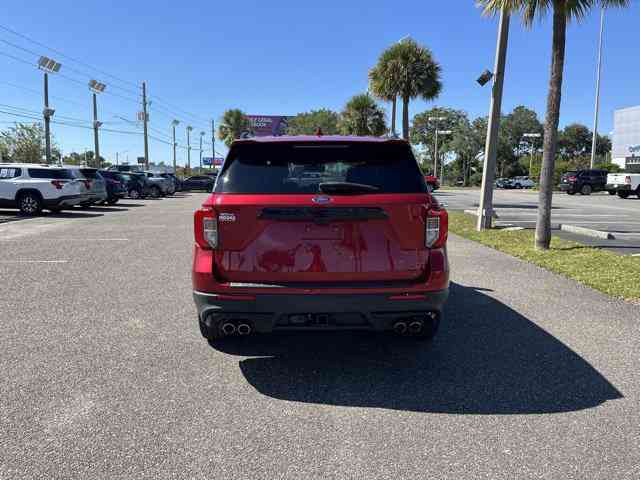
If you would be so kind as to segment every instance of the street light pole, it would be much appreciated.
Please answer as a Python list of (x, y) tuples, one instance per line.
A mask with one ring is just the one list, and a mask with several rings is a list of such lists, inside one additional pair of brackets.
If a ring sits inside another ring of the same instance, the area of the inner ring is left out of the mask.
[(148, 106), (147, 97), (146, 86), (146, 82), (142, 82), (142, 104), (143, 110), (142, 114), (143, 118), (144, 150), (145, 164), (145, 169), (148, 170), (149, 168), (149, 159), (148, 136), (148, 124), (149, 116), (147, 110)]
[(435, 122), (435, 126), (434, 155), (434, 176), (437, 176), (438, 168), (438, 130), (440, 121), (445, 121), (446, 117), (441, 116), (437, 117), (429, 117), (426, 119), (430, 122)]
[(202, 131), (200, 133), (200, 142), (199, 159), (199, 163), (200, 173), (202, 173), (202, 160), (203, 138), (206, 132)]
[(93, 117), (94, 139), (94, 163), (96, 168), (102, 168), (100, 156), (99, 141), (99, 129), (102, 123), (98, 121), (97, 106), (97, 93), (102, 93), (106, 87), (106, 85), (95, 80), (91, 80), (89, 83), (89, 88), (92, 92), (93, 108)]
[(522, 135), (524, 136), (522, 137), (530, 139), (529, 141), (530, 145), (530, 158), (529, 175), (531, 175), (532, 168), (534, 156), (535, 144), (535, 140), (536, 138), (540, 138), (543, 136), (539, 133), (526, 133)]
[(596, 93), (594, 123), (590, 167), (592, 170), (595, 166), (597, 139), (597, 135), (599, 119), (600, 99), (601, 75), (602, 59), (603, 39), (605, 16), (605, 10), (603, 6), (601, 10), (600, 33), (599, 40), (598, 59), (597, 70)]
[(190, 137), (190, 133), (193, 129), (193, 127), (189, 126), (188, 125), (186, 129), (187, 135), (187, 152), (188, 156), (187, 163), (187, 172), (190, 173), (191, 154)]
[(495, 169), (497, 154), (498, 137), (505, 70), (508, 43), (510, 16), (509, 12), (503, 8), (500, 17), (495, 64), (495, 72), (486, 142), (484, 160), (484, 167), (480, 202), (478, 213), (477, 231), (481, 231), (492, 228), (493, 214), (493, 187), (495, 176)]
[(44, 72), (44, 106), (43, 113), (45, 129), (45, 149), (46, 163), (51, 165), (52, 161), (51, 146), (50, 123), (50, 119), (54, 114), (56, 110), (49, 108), (49, 99), (48, 76), (49, 73), (58, 73), (61, 67), (61, 64), (50, 58), (41, 55), (38, 62), (38, 68)]

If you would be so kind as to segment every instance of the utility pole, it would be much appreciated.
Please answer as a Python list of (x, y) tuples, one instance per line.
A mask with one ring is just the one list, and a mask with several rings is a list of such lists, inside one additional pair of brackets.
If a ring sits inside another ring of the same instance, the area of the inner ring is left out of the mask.
[(177, 151), (176, 132), (176, 127), (180, 122), (176, 119), (175, 118), (172, 122), (172, 126), (173, 144), (172, 143), (173, 151), (173, 165), (174, 175), (177, 175), (177, 154), (176, 149)]
[(119, 164), (119, 152), (116, 152), (116, 166), (120, 165)]
[(493, 191), (497, 153), (497, 148), (503, 89), (509, 33), (510, 14), (504, 7), (500, 15), (499, 30), (495, 63), (495, 72), (486, 142), (484, 160), (484, 167), (480, 202), (478, 213), (477, 231), (492, 228), (493, 214)]
[(145, 169), (148, 170), (149, 168), (149, 162), (148, 139), (148, 120), (147, 103), (146, 86), (146, 82), (142, 82), (142, 87), (143, 119), (144, 143), (144, 147)]
[(600, 100), (601, 74), (602, 61), (603, 39), (605, 16), (605, 10), (602, 6), (601, 13), (600, 31), (599, 42), (598, 59), (597, 70), (596, 93), (594, 123), (590, 167), (592, 170), (595, 166), (598, 129), (599, 118)]
[(193, 127), (191, 126), (187, 126), (186, 130), (187, 134), (187, 171), (190, 175), (191, 152), (190, 139), (190, 133), (193, 129)]

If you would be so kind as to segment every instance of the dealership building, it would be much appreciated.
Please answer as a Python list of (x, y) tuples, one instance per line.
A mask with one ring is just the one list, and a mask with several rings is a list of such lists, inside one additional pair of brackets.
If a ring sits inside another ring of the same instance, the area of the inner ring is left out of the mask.
[(612, 146), (612, 162), (618, 165), (628, 172), (640, 172), (640, 106), (616, 110), (614, 113), (614, 128)]

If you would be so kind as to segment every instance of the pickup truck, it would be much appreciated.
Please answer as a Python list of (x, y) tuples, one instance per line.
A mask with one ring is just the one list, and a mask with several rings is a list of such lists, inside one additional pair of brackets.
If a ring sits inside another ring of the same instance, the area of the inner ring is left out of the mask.
[(607, 175), (607, 183), (605, 187), (610, 194), (617, 194), (620, 198), (625, 199), (634, 194), (640, 198), (640, 173), (632, 174), (634, 173), (617, 173)]

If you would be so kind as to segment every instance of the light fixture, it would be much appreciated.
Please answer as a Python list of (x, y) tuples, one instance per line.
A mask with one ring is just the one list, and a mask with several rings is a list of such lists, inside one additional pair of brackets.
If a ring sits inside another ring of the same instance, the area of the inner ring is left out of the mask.
[(38, 63), (38, 68), (49, 73), (58, 73), (61, 67), (61, 64), (50, 58), (45, 56), (40, 56)]
[(89, 88), (95, 93), (101, 93), (105, 90), (106, 86), (106, 85), (97, 81), (93, 79), (89, 81)]
[(494, 73), (487, 69), (480, 76), (477, 80), (477, 82), (480, 86), (484, 86), (485, 85), (494, 77)]

